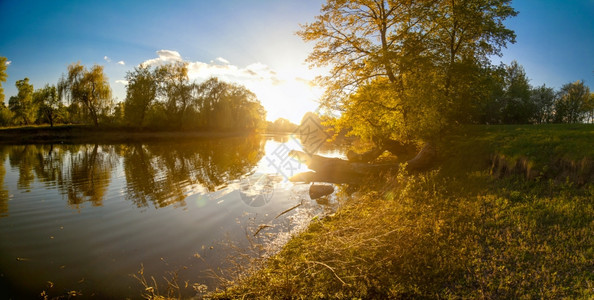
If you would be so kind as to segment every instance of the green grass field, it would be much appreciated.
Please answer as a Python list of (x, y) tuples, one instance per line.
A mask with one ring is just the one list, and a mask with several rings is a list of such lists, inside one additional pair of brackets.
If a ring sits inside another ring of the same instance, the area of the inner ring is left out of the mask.
[[(590, 181), (594, 156), (594, 125), (545, 125), (541, 126), (476, 126), (464, 128), (444, 139), (440, 145), (440, 167), (427, 173), (384, 175), (380, 180), (374, 179), (351, 196), (345, 196), (341, 207), (333, 216), (313, 221), (306, 231), (296, 236), (276, 255), (265, 260), (254, 259), (252, 266), (230, 280), (226, 288), (211, 296), (223, 298), (433, 298), (506, 298), (517, 299), (540, 298), (550, 299), (567, 298), (590, 299), (594, 298), (594, 184)], [(523, 170), (511, 171), (518, 161), (534, 170), (532, 178)], [(497, 172), (493, 167), (494, 158), (500, 158), (499, 164), (508, 163), (508, 172)]]

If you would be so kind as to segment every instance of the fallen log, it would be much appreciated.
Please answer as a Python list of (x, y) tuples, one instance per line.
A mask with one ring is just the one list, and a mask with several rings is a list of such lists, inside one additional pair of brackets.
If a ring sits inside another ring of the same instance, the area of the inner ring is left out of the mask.
[(385, 139), (387, 140), (382, 140), (380, 144), (382, 149), (384, 149), (399, 157), (410, 157), (414, 156), (417, 150), (417, 146), (412, 143), (403, 143), (395, 140)]
[[(354, 162), (338, 158), (330, 158), (317, 155), (310, 155), (304, 152), (294, 150), (289, 154), (307, 165), (314, 172), (306, 172), (297, 174), (289, 179), (294, 182), (319, 182), (342, 183), (360, 183), (362, 178), (374, 174), (386, 172), (397, 172), (401, 163), (390, 163), (374, 164)], [(426, 144), (415, 157), (406, 162), (408, 171), (422, 171), (431, 168), (436, 155), (435, 148), (430, 144)]]
[(350, 150), (347, 153), (347, 159), (351, 162), (368, 162), (374, 160), (382, 154), (385, 150), (384, 150), (380, 148), (376, 148), (369, 151), (360, 154)]
[(377, 141), (377, 147), (366, 152), (362, 153), (357, 153), (351, 150), (347, 151), (347, 159), (352, 162), (369, 162), (374, 160), (386, 151), (388, 151), (400, 158), (409, 158), (414, 156), (417, 150), (415, 145), (411, 143), (402, 143), (398, 141), (388, 139)]
[(431, 144), (426, 144), (416, 156), (410, 160), (407, 161), (407, 171), (421, 171), (425, 170), (430, 169), (433, 164), (435, 160), (436, 155), (436, 151), (435, 147)]

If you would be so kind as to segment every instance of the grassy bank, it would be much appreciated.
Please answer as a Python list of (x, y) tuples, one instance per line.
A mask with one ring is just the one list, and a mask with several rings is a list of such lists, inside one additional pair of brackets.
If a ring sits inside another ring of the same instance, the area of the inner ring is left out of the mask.
[[(571, 173), (571, 166), (594, 160), (594, 126), (548, 125), (544, 126), (483, 126), (466, 128), (445, 139), (439, 146), (441, 155), (441, 168), (425, 173), (388, 175), (372, 180), (344, 203), (337, 213), (321, 220), (314, 220), (308, 229), (291, 240), (280, 253), (262, 262), (257, 270), (237, 276), (226, 288), (213, 296), (223, 298), (524, 298), (576, 298), (591, 299), (594, 295), (594, 187), (593, 181), (577, 182)], [(533, 176), (521, 168), (516, 169), (516, 165), (529, 166)], [(506, 163), (509, 170), (499, 169), (495, 162)]]
[(52, 127), (45, 125), (41, 126), (31, 126), (4, 128), (0, 128), (0, 144), (25, 144), (48, 143), (110, 143), (154, 141), (159, 140), (197, 138), (224, 137), (229, 137), (250, 134), (252, 131), (239, 131), (207, 130), (200, 131), (190, 130), (181, 130), (177, 131), (148, 129), (140, 129), (129, 127), (96, 127), (88, 125), (59, 125)]
[(474, 126), (463, 128), (442, 142), (442, 161), (447, 167), (450, 172), (456, 169), (456, 165), (460, 167), (460, 171), (466, 172), (471, 168), (479, 169), (484, 167), (484, 160), (488, 157), (491, 173), (500, 177), (512, 174), (519, 174), (533, 180), (552, 178), (559, 180), (565, 180), (567, 176), (572, 181), (581, 184), (594, 180), (594, 124), (544, 124), (542, 125), (519, 125)]

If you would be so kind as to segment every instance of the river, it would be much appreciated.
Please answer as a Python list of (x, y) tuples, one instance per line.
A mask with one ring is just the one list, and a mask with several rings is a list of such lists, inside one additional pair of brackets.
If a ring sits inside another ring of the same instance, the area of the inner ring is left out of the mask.
[[(183, 297), (195, 294), (193, 285), (205, 284), (210, 290), (218, 285), (217, 276), (223, 275), (233, 259), (253, 250), (255, 244), (260, 245), (258, 256), (273, 253), (294, 232), (304, 228), (311, 219), (334, 209), (338, 203), (333, 195), (319, 202), (308, 197), (308, 184), (293, 184), (286, 179), (295, 173), (307, 170), (306, 166), (287, 158), (287, 150), (300, 148), (297, 140), (289, 136), (246, 136), (231, 138), (216, 138), (132, 144), (74, 144), (0, 145), (0, 295), (4, 298), (37, 298), (44, 293), (50, 297), (76, 294), (88, 298), (139, 298), (146, 289), (137, 278), (141, 269), (146, 279), (155, 278), (162, 292), (166, 292), (166, 279), (176, 275)], [(323, 147), (320, 153), (331, 156), (340, 156), (340, 150)], [(283, 214), (287, 209), (299, 206)]]

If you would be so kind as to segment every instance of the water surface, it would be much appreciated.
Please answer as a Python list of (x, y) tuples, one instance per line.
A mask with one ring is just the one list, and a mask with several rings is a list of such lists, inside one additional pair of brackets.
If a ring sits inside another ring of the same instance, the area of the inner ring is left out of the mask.
[[(176, 272), (182, 284), (204, 283), (212, 289), (216, 284), (207, 271), (225, 268), (228, 256), (234, 254), (228, 244), (246, 248), (252, 241), (264, 243), (268, 246), (281, 244), (291, 232), (328, 208), (308, 199), (308, 185), (290, 183), (285, 179), (294, 173), (307, 170), (305, 166), (283, 159), (287, 149), (299, 149), (299, 144), (290, 137), (246, 137), (167, 142), (107, 145), (95, 144), (67, 145), (0, 145), (0, 294), (5, 297), (37, 297), (44, 291), (52, 297), (75, 291), (84, 297), (105, 298), (138, 298), (143, 288), (131, 275), (137, 273), (143, 265), (146, 277), (154, 276), (163, 284), (162, 276)], [(326, 155), (340, 155), (340, 150), (326, 149)], [(280, 213), (298, 204), (303, 205), (277, 218)], [(261, 224), (271, 225), (252, 237)], [(183, 291), (191, 296), (190, 288)]]

